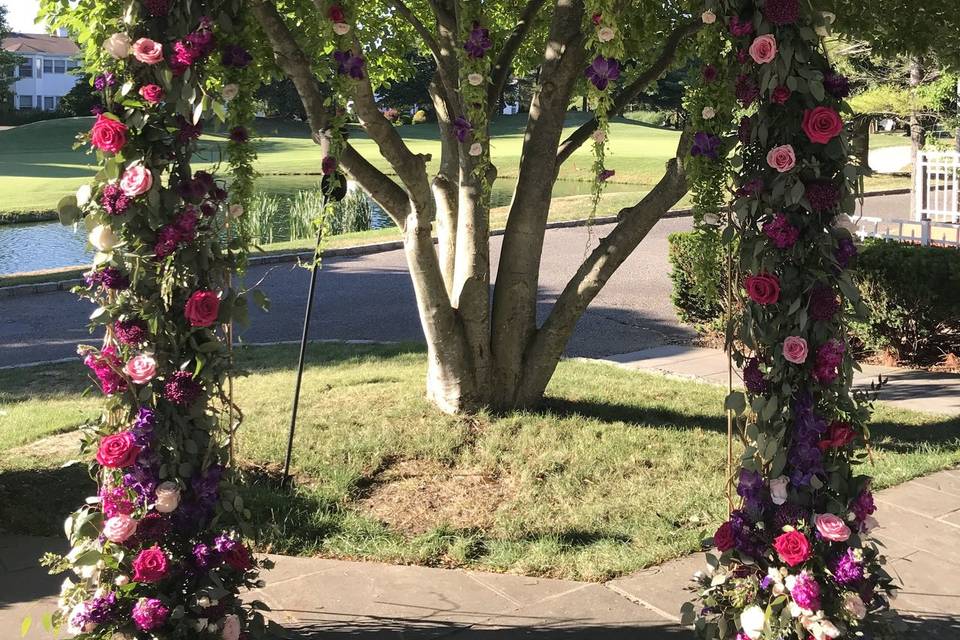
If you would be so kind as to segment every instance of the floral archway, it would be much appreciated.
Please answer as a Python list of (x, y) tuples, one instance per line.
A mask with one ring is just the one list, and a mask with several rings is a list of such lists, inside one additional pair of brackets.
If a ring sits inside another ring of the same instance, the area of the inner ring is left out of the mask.
[[(70, 554), (46, 559), (53, 569), (75, 573), (65, 582), (54, 622), (90, 639), (251, 638), (263, 636), (266, 623), (255, 605), (242, 605), (239, 591), (257, 585), (259, 567), (243, 537), (248, 513), (230, 480), (231, 440), (243, 416), (231, 394), (231, 322), (244, 314), (246, 296), (233, 285), (234, 274), (244, 268), (249, 242), (242, 217), (253, 179), (249, 126), (258, 79), (257, 30), (244, 0), (110, 0), (64, 12), (59, 2), (45, 0), (51, 14), (78, 34), (103, 102), (92, 129), (81, 141), (95, 151), (101, 168), (93, 183), (59, 204), (64, 223), (83, 221), (97, 254), (83, 293), (98, 305), (91, 321), (107, 330), (103, 346), (85, 348), (82, 354), (105, 398), (103, 415), (84, 440), (100, 492), (67, 521)], [(849, 234), (834, 223), (851, 208), (861, 182), (843, 131), (845, 80), (833, 71), (821, 45), (831, 18), (793, 0), (708, 0), (699, 42), (702, 65), (687, 97), (694, 134), (689, 162), (700, 229), (718, 234), (730, 248), (731, 299), (742, 299), (728, 332), (728, 348), (744, 372), (745, 393), (731, 392), (726, 409), (740, 416), (745, 448), (735, 478), (741, 504), (711, 540), (721, 554), (709, 556), (712, 569), (696, 590), (701, 607), (685, 606), (684, 616), (703, 638), (834, 638), (882, 628), (891, 581), (880, 565), (879, 551), (865, 537), (873, 523), (869, 477), (855, 473), (868, 437), (869, 397), (850, 391), (854, 364), (846, 344), (846, 321), (859, 302), (850, 275), (857, 251)], [(471, 106), (490, 70), (490, 36), (476, 2), (459, 2), (463, 15), (460, 85), (465, 109), (453, 132), (472, 171), (462, 177), (478, 191), (489, 193), (488, 114)], [(585, 73), (596, 114), (594, 204), (611, 172), (605, 165), (611, 87), (620, 77), (622, 47), (614, 25), (627, 17), (614, 0), (588, 0), (583, 27), (592, 59)], [(342, 103), (342, 84), (364, 76), (365, 60), (351, 37), (349, 4), (323, 1), (332, 54), (326, 74), (332, 106)], [(216, 122), (227, 135), (225, 176), (190, 168), (202, 132)], [(332, 107), (328, 127), (316, 138), (323, 150), (322, 173), (336, 174), (345, 114)]]

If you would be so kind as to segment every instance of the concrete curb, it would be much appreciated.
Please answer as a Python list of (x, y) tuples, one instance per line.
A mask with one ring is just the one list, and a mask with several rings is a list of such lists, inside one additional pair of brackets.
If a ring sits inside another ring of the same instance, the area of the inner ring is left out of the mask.
[[(76, 278), (67, 280), (0, 287), (0, 298), (8, 298), (26, 295), (68, 290), (83, 283), (83, 279)], [(324, 250), (322, 258), (350, 257), (367, 255), (403, 249), (403, 242), (398, 240), (372, 244)], [(287, 263), (311, 259), (314, 252), (307, 250), (254, 256), (249, 259), (250, 266)], [(547, 230), (611, 224), (618, 222), (619, 216), (605, 216), (592, 219), (580, 219), (567, 221), (549, 222), (546, 226)], [(912, 190), (908, 188), (900, 188), (866, 193), (863, 197), (871, 197), (908, 194)], [(691, 216), (693, 210), (688, 208), (668, 211), (662, 218), (667, 219)], [(505, 229), (491, 230), (491, 237), (504, 235)]]

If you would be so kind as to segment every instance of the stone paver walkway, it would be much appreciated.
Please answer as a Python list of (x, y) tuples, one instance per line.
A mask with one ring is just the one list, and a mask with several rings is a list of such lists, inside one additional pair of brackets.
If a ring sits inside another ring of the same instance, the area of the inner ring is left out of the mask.
[[(268, 586), (250, 595), (271, 605), (273, 618), (288, 630), (288, 637), (296, 639), (396, 639), (509, 640), (520, 638), (551, 640), (691, 640), (693, 635), (678, 625), (678, 610), (689, 594), (684, 590), (693, 572), (704, 567), (700, 553), (603, 584), (541, 579), (510, 575), (306, 558), (275, 557), (276, 567), (264, 575)], [(886, 545), (889, 570), (904, 587), (895, 604), (909, 626), (902, 637), (935, 640), (960, 639), (960, 498), (960, 470), (947, 470), (878, 493), (878, 539)], [(64, 549), (61, 540), (16, 536), (0, 537), (0, 639), (19, 637), (20, 621), (28, 614), (36, 620), (53, 607), (60, 579), (46, 575), (34, 562), (43, 551)], [(36, 623), (26, 638), (37, 640), (51, 637)]]
[[(862, 370), (855, 375), (855, 384), (866, 387), (881, 376), (889, 381), (880, 391), (879, 400), (907, 409), (949, 415), (960, 415), (960, 375), (871, 365), (863, 365)], [(669, 345), (607, 357), (600, 361), (610, 362), (632, 370), (656, 372), (688, 378), (698, 379), (715, 384), (727, 385), (728, 376), (727, 356), (722, 350), (682, 345)], [(741, 386), (739, 372), (734, 371), (734, 386)]]

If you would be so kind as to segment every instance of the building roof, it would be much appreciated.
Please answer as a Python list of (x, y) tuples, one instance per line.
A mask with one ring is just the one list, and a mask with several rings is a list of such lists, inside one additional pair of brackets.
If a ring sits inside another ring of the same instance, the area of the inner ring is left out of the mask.
[(2, 46), (4, 50), (21, 54), (43, 54), (73, 56), (80, 53), (79, 49), (71, 38), (52, 35), (16, 33), (12, 33), (9, 37), (3, 40)]

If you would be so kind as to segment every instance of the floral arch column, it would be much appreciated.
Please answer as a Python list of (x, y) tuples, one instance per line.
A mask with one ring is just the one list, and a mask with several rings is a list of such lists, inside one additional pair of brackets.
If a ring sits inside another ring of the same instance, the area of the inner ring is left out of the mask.
[[(65, 522), (72, 549), (65, 557), (47, 556), (52, 572), (72, 571), (62, 586), (59, 609), (48, 621), (85, 639), (123, 640), (210, 639), (235, 640), (262, 636), (265, 624), (256, 607), (240, 603), (239, 590), (257, 585), (259, 567), (242, 538), (248, 513), (230, 480), (228, 443), (240, 420), (227, 386), (232, 367), (227, 324), (245, 316), (245, 297), (232, 286), (232, 275), (245, 265), (247, 241), (242, 216), (253, 173), (247, 128), (256, 82), (247, 12), (240, 0), (112, 0), (82, 3), (72, 8), (55, 0), (45, 0), (44, 7), (55, 23), (76, 33), (101, 100), (93, 128), (79, 139), (95, 153), (101, 169), (92, 183), (59, 204), (62, 221), (85, 224), (97, 256), (81, 293), (97, 305), (91, 323), (106, 333), (102, 347), (84, 347), (81, 353), (105, 402), (101, 418), (85, 429), (84, 446), (100, 491)], [(230, 180), (190, 168), (200, 137), (216, 115), (221, 124)]]
[[(749, 414), (744, 432), (746, 447), (735, 481), (741, 504), (710, 540), (720, 554), (707, 556), (712, 570), (695, 587), (701, 608), (685, 605), (684, 616), (702, 638), (740, 640), (793, 640), (886, 637), (889, 619), (887, 597), (893, 588), (878, 549), (866, 536), (875, 523), (869, 476), (857, 472), (869, 439), (870, 398), (851, 389), (855, 364), (847, 344), (847, 319), (861, 305), (850, 275), (857, 252), (850, 233), (837, 225), (837, 217), (852, 211), (861, 183), (861, 169), (852, 163), (843, 121), (848, 81), (833, 70), (820, 42), (833, 18), (797, 0), (720, 0), (709, 2), (702, 19), (710, 25), (703, 37), (704, 73), (693, 90), (690, 107), (697, 133), (690, 163), (703, 233), (719, 233), (734, 255), (732, 270), (742, 313), (732, 321), (727, 334), (737, 364), (743, 367), (746, 395), (736, 392), (728, 400), (728, 408)], [(723, 140), (737, 140), (733, 154), (727, 158)], [(731, 177), (734, 192), (727, 208), (725, 189)]]

